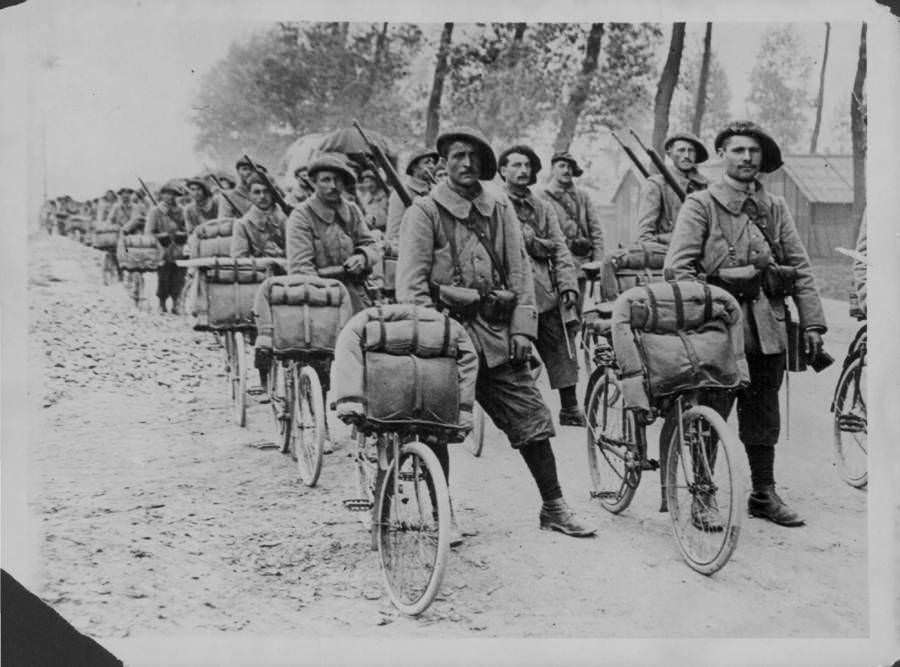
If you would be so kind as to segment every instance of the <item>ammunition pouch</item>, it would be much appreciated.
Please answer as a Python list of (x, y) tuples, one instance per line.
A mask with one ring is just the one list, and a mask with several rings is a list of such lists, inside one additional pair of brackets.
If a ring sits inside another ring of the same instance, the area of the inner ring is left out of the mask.
[(478, 290), (454, 285), (437, 285), (435, 289), (435, 301), (439, 310), (446, 310), (452, 318), (462, 321), (473, 320), (479, 312), (481, 296)]
[(590, 239), (580, 234), (570, 240), (569, 247), (572, 254), (577, 257), (585, 257), (591, 254), (593, 247)]
[(762, 284), (762, 272), (751, 265), (732, 267), (719, 269), (716, 273), (708, 276), (708, 282), (724, 289), (740, 302), (754, 301), (759, 295)]
[(491, 324), (509, 324), (512, 318), (513, 313), (517, 303), (517, 297), (515, 293), (509, 290), (495, 289), (488, 293), (481, 299), (479, 312), (483, 319)]
[(526, 248), (528, 253), (532, 258), (542, 260), (551, 259), (554, 255), (554, 245), (552, 241), (534, 236), (530, 241), (526, 243)]
[(782, 298), (792, 295), (798, 273), (796, 267), (784, 265), (773, 264), (768, 265), (762, 272), (762, 288), (767, 297), (772, 298)]

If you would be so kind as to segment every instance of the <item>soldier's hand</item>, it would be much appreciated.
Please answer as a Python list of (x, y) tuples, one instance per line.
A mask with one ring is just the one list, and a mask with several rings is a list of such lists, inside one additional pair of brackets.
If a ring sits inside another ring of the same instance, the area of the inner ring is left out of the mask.
[(364, 256), (358, 253), (354, 253), (344, 262), (343, 267), (345, 271), (350, 274), (357, 274), (363, 271), (366, 265), (366, 260)]
[(821, 352), (823, 345), (823, 340), (821, 335), (818, 331), (812, 330), (805, 330), (805, 351), (807, 359), (810, 360), (815, 359)]
[(576, 307), (578, 298), (578, 292), (573, 290), (565, 290), (562, 294), (562, 299), (563, 305), (567, 308), (572, 308)]
[(521, 334), (513, 334), (510, 338), (510, 355), (511, 361), (518, 362), (525, 362), (531, 354), (532, 346), (531, 340), (528, 337)]

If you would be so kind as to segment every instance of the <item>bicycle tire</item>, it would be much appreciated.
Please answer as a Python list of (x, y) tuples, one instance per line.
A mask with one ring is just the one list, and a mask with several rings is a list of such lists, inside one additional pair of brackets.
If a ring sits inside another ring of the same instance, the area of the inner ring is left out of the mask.
[[(437, 458), (430, 448), (417, 440), (401, 445), (398, 459), (392, 460), (379, 488), (379, 519), (376, 526), (383, 577), (392, 603), (402, 613), (413, 616), (421, 614), (433, 602), (439, 591), (447, 565), (450, 545), (450, 504), (447, 484)], [(410, 542), (412, 557), (406, 556), (400, 551)], [(399, 515), (410, 508), (414, 510), (409, 517)], [(418, 564), (420, 572), (413, 572), (413, 566)]]
[(481, 456), (483, 451), (486, 420), (486, 415), (482, 407), (476, 402), (473, 409), (473, 428), (466, 438), (465, 442), (468, 450), (476, 458)]
[[(680, 428), (674, 429), (668, 452), (666, 474), (666, 497), (674, 535), (683, 558), (690, 568), (704, 575), (710, 575), (721, 569), (732, 556), (737, 545), (744, 516), (746, 512), (748, 468), (743, 447), (734, 431), (716, 411), (709, 407), (697, 405), (687, 409), (682, 415)], [(698, 509), (716, 510), (722, 522), (705, 521), (694, 516), (695, 502)]]
[(618, 379), (608, 373), (606, 367), (599, 367), (592, 372), (591, 394), (587, 403), (586, 415), (587, 451), (589, 468), (593, 490), (590, 496), (599, 499), (603, 508), (614, 514), (624, 511), (631, 503), (641, 478), (641, 442), (643, 430), (637, 423), (633, 411), (624, 409), (621, 387)]
[(115, 281), (117, 274), (117, 269), (115, 265), (115, 262), (112, 256), (109, 252), (104, 252), (104, 260), (102, 272), (102, 281), (104, 286), (108, 286)]
[[(839, 378), (835, 394), (833, 422), (835, 463), (842, 479), (853, 488), (864, 489), (867, 485), (867, 422), (866, 405), (865, 358), (860, 354), (843, 370)], [(849, 407), (845, 401), (850, 398)]]
[(293, 393), (292, 370), (279, 359), (272, 357), (269, 362), (267, 389), (272, 412), (275, 441), (281, 453), (288, 453), (290, 449), (290, 438), (293, 410)]
[(244, 427), (246, 423), (247, 393), (247, 384), (246, 351), (242, 331), (230, 331), (231, 341), (231, 378), (232, 418), (236, 425)]
[(293, 454), (296, 458), (299, 474), (302, 482), (309, 487), (315, 486), (321, 473), (325, 435), (325, 416), (321, 385), (315, 370), (310, 366), (302, 366), (294, 376), (294, 412), (292, 418), (291, 443)]

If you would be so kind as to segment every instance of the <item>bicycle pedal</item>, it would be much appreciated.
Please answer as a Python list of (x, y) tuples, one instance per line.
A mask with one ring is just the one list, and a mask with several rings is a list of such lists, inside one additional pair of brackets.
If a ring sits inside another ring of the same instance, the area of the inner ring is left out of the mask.
[(660, 465), (658, 461), (653, 459), (649, 459), (641, 461), (641, 469), (645, 471), (654, 471), (659, 469)]
[(591, 491), (589, 496), (593, 499), (607, 499), (611, 498), (616, 499), (619, 497), (619, 492), (615, 491), (603, 491), (601, 492)]
[(342, 501), (344, 506), (347, 510), (356, 512), (369, 511), (373, 508), (373, 503), (366, 499), (346, 499)]
[(865, 432), (867, 427), (866, 419), (863, 418), (857, 415), (847, 414), (848, 415), (843, 415), (838, 418), (838, 424), (841, 431), (853, 433), (860, 432)]

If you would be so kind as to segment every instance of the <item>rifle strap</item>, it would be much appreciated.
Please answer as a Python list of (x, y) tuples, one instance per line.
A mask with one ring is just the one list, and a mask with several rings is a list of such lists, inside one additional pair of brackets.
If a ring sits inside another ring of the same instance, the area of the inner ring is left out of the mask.
[(478, 219), (473, 215), (474, 211), (472, 211), (469, 218), (466, 222), (467, 227), (474, 233), (488, 254), (492, 264), (497, 273), (503, 288), (509, 290), (509, 285), (504, 264), (501, 263), (498, 257), (491, 241), (487, 236)]
[(463, 285), (463, 277), (454, 228), (449, 215), (443, 214), (439, 212), (438, 216), (441, 222), (444, 233), (447, 238), (450, 250), (453, 266), (454, 276), (459, 285)]

